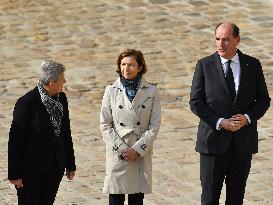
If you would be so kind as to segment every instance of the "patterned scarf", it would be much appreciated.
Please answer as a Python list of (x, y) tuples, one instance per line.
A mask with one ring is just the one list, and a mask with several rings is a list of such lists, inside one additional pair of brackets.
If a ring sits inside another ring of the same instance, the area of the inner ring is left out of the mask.
[(41, 98), (42, 101), (45, 106), (50, 117), (50, 120), (53, 127), (55, 136), (58, 137), (59, 137), (61, 129), (61, 125), (63, 113), (63, 107), (61, 103), (59, 101), (59, 95), (57, 95), (57, 100), (55, 100), (47, 95), (47, 94), (42, 84), (40, 83), (37, 84), (38, 88)]
[(132, 102), (137, 92), (139, 85), (140, 85), (141, 75), (137, 75), (135, 79), (133, 80), (126, 80), (124, 77), (120, 76), (120, 80), (121, 84), (125, 87), (126, 94), (128, 98), (130, 101), (131, 102)]

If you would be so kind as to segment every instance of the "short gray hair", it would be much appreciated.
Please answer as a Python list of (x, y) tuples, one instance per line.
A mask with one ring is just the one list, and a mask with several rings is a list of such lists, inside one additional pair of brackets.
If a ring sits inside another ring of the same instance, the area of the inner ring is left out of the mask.
[(44, 60), (41, 65), (39, 71), (40, 76), (39, 77), (39, 81), (42, 85), (46, 85), (48, 82), (57, 81), (60, 75), (65, 71), (65, 67), (64, 65), (53, 60)]

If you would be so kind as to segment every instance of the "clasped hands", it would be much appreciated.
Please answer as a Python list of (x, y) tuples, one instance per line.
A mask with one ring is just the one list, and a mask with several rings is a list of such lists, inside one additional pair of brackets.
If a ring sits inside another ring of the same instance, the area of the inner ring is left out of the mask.
[(238, 130), (247, 124), (248, 124), (248, 121), (246, 116), (242, 114), (235, 114), (237, 115), (233, 115), (231, 118), (227, 119), (223, 119), (220, 124), (221, 128), (222, 128), (229, 131), (234, 132)]
[(137, 153), (133, 148), (127, 148), (126, 151), (125, 149), (121, 155), (124, 160), (129, 161), (134, 161), (138, 159), (139, 157), (138, 151)]

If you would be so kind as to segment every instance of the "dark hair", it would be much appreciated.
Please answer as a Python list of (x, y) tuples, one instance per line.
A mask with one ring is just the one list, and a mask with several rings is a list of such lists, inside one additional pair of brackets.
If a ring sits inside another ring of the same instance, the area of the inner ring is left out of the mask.
[(139, 66), (143, 68), (142, 69), (139, 73), (141, 75), (145, 74), (147, 72), (147, 68), (142, 52), (140, 50), (130, 49), (126, 49), (122, 51), (118, 57), (117, 62), (118, 69), (116, 71), (120, 76), (121, 74), (121, 69), (120, 67), (121, 61), (124, 57), (133, 56), (134, 56)]
[(222, 22), (218, 24), (215, 29), (215, 35), (216, 33), (217, 28), (223, 24), (230, 24), (231, 25), (233, 30), (232, 35), (234, 38), (239, 36), (240, 34), (240, 30), (238, 26), (236, 24), (228, 22)]

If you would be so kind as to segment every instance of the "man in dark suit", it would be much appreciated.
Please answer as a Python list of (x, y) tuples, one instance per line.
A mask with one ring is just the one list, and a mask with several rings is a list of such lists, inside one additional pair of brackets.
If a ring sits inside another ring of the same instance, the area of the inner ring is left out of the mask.
[(68, 179), (72, 180), (75, 175), (76, 168), (73, 144), (71, 135), (69, 114), (67, 98), (63, 91), (62, 93), (63, 85), (66, 81), (64, 75), (65, 67), (61, 64), (51, 60), (45, 60), (40, 67), (40, 79), (38, 85), (33, 89), (17, 100), (14, 110), (12, 122), (9, 135), (8, 150), (8, 179), (13, 184), (17, 190), (18, 200), (18, 205), (53, 205), (57, 191), (65, 170)]
[(258, 153), (258, 141), (257, 122), (265, 113), (270, 105), (270, 99), (264, 77), (261, 64), (257, 59), (242, 53), (237, 47), (240, 41), (239, 29), (235, 24), (226, 22), (218, 25), (215, 30), (217, 52), (198, 61), (196, 67), (191, 88), (190, 105), (192, 112), (200, 118), (197, 136), (196, 149), (200, 154), (200, 176), (202, 188), (201, 201), (201, 205), (218, 205), (222, 187), (225, 179), (226, 187), (226, 205), (239, 205), (243, 204), (246, 183), (251, 165), (252, 154)]

